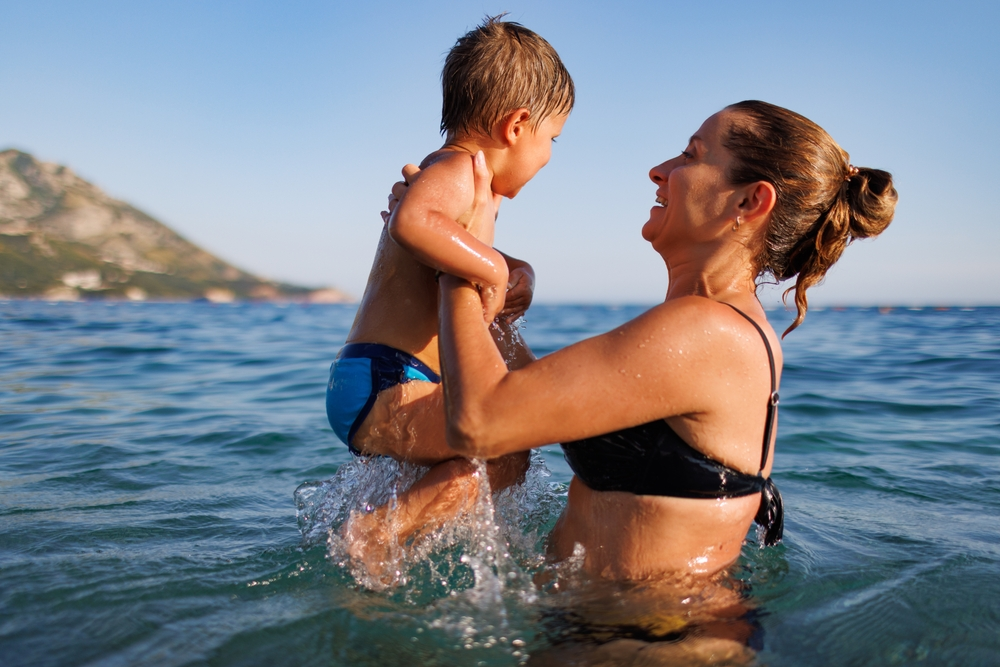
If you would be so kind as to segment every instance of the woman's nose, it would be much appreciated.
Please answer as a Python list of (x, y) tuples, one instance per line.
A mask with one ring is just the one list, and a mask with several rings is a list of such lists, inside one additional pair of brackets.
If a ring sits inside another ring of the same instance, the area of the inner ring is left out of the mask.
[(660, 184), (664, 183), (668, 180), (671, 169), (672, 171), (671, 162), (673, 161), (668, 161), (655, 166), (650, 170), (649, 175), (650, 179), (655, 183)]

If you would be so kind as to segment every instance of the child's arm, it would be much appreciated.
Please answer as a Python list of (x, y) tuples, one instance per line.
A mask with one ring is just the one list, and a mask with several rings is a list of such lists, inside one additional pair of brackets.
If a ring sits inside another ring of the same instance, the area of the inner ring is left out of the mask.
[[(456, 221), (468, 213), (473, 204), (474, 194), (472, 160), (467, 154), (455, 153), (443, 156), (425, 168), (408, 188), (390, 217), (388, 228), (391, 237), (424, 264), (443, 272), (463, 278), (480, 286), (487, 316), (491, 320), (502, 307), (508, 278), (507, 264), (502, 255), (491, 247), (493, 231), (491, 222), (496, 215), (476, 215), (473, 220), (485, 228), (468, 230)], [(493, 200), (494, 212), (497, 201)]]
[(512, 322), (522, 316), (530, 306), (532, 300), (535, 281), (535, 274), (532, 266), (526, 262), (501, 253), (506, 262), (509, 274), (504, 306), (500, 313), (500, 317)]

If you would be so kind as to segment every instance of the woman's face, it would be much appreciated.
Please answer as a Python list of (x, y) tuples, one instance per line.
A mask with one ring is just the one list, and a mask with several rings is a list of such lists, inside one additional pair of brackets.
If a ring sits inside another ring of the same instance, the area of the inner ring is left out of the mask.
[(685, 150), (678, 156), (651, 169), (650, 178), (656, 185), (656, 205), (651, 210), (649, 219), (642, 228), (642, 236), (658, 251), (680, 242), (699, 242), (716, 238), (726, 230), (731, 229), (735, 219), (736, 188), (729, 182), (728, 175), (732, 157), (722, 143), (728, 124), (729, 112), (724, 110), (708, 118), (691, 138)]

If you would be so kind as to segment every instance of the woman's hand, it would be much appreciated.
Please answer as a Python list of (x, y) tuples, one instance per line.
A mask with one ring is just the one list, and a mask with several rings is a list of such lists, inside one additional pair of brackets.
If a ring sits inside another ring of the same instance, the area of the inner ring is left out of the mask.
[(488, 239), (491, 244), (494, 237), (494, 229), (502, 197), (493, 193), (491, 185), (492, 175), (489, 170), (483, 152), (479, 150), (472, 158), (474, 194), (472, 206), (469, 211), (468, 224), (469, 231), (479, 239)]
[[(488, 238), (492, 238), (499, 205), (501, 197), (492, 192), (491, 184), (492, 176), (489, 172), (483, 152), (479, 150), (473, 158), (474, 198), (470, 213), (469, 229), (478, 237), (488, 233)], [(493, 285), (478, 285), (484, 314), (487, 323), (496, 319), (505, 305), (507, 287), (510, 283), (509, 273), (501, 284)], [(505, 255), (503, 268), (507, 268)]]
[(416, 165), (408, 164), (403, 167), (402, 172), (403, 180), (393, 184), (388, 200), (388, 209), (380, 212), (384, 224), (388, 224), (393, 212), (405, 193), (407, 188), (413, 181), (421, 170)]

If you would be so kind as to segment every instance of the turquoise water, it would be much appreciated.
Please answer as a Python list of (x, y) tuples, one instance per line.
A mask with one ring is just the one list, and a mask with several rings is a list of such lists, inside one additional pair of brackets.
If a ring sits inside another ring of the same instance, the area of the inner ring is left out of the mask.
[[(350, 457), (326, 424), (323, 405), (327, 368), (354, 317), (351, 307), (316, 306), (0, 302), (0, 665), (476, 665), (514, 665), (545, 652), (547, 639), (538, 621), (551, 593), (536, 590), (527, 574), (538, 565), (539, 539), (533, 534), (491, 533), (498, 546), (514, 540), (506, 560), (476, 561), (489, 522), (504, 523), (504, 531), (542, 531), (557, 510), (570, 473), (556, 448), (542, 453), (550, 477), (532, 478), (537, 499), (515, 499), (411, 574), (408, 582), (379, 593), (360, 587), (320, 538), (303, 540), (292, 495), (302, 483), (328, 481)], [(787, 504), (785, 543), (761, 551), (750, 542), (733, 576), (744, 583), (754, 614), (761, 665), (1000, 665), (1000, 308), (964, 310), (850, 309), (811, 312), (803, 328), (788, 337), (775, 476)], [(523, 335), (540, 354), (613, 327), (641, 308), (538, 307), (530, 312)], [(790, 319), (785, 312), (773, 312), (777, 325)], [(303, 487), (330, 492), (331, 483)]]

